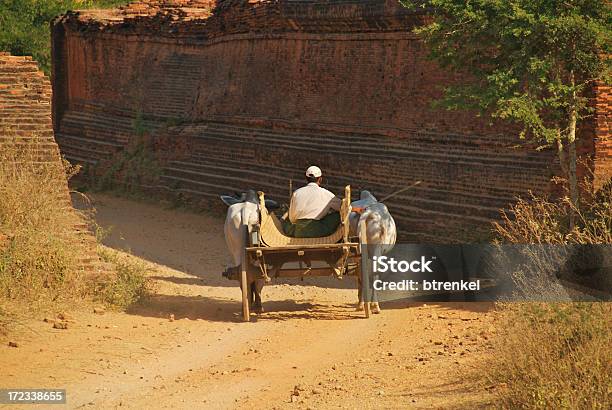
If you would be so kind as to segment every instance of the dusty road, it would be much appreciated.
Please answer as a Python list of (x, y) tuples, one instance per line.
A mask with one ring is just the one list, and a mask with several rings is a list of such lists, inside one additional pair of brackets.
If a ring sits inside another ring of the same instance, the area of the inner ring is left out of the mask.
[(248, 408), (259, 409), (467, 408), (488, 407), (493, 396), (477, 370), (490, 351), (490, 339), (495, 332), (496, 315), (487, 304), (440, 304), (398, 303), (383, 306), (384, 312), (367, 320), (353, 308), (356, 297), (354, 281), (322, 278), (278, 284), (264, 288), (264, 313), (253, 317), (252, 323), (241, 323), (238, 285), (219, 276), (226, 260), (221, 218), (172, 210), (99, 194), (95, 199), (98, 224), (112, 229), (104, 244), (117, 249), (124, 249), (147, 262), (156, 288), (150, 299), (124, 313), (79, 311), (69, 313), (69, 327), (65, 330), (54, 329), (40, 318), (14, 337), (20, 347), (0, 346), (0, 387), (20, 388), (67, 388), (68, 408)]

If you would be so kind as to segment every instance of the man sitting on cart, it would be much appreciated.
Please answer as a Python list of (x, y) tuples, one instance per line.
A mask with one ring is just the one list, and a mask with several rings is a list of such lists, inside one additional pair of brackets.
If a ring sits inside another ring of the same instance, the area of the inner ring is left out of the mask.
[[(322, 179), (322, 172), (320, 168), (316, 166), (310, 166), (305, 173), (308, 184), (294, 192), (291, 199), (288, 215), (288, 217), (284, 222), (284, 229), (286, 234), (293, 237), (311, 238), (318, 237), (324, 237), (333, 234), (338, 227), (341, 221), (339, 211), (342, 203), (341, 199), (325, 188), (321, 187)], [(362, 208), (353, 208), (352, 212), (361, 212)]]

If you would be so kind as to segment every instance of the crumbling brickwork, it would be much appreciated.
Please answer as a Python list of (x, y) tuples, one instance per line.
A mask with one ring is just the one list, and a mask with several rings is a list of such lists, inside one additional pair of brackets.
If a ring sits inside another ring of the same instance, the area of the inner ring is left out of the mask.
[(593, 154), (594, 162), (593, 166), (594, 172), (594, 184), (596, 187), (600, 186), (612, 177), (612, 87), (603, 85), (598, 85), (595, 89), (594, 107), (595, 109), (593, 123), (594, 133), (593, 137), (594, 143), (594, 150)]
[[(54, 68), (54, 125), (60, 146), (70, 160), (93, 164), (108, 160), (134, 136), (133, 118), (143, 116), (152, 130), (190, 141), (190, 156), (167, 165), (159, 186), (194, 199), (214, 199), (220, 193), (248, 188), (261, 189), (278, 198), (287, 198), (289, 178), (301, 183), (303, 169), (312, 162), (322, 167), (333, 189), (350, 182), (355, 188), (368, 188), (380, 196), (419, 180), (422, 185), (388, 201), (405, 239), (452, 242), (486, 236), (491, 221), (519, 195), (548, 192), (556, 167), (554, 152), (517, 148), (516, 128), (467, 113), (432, 109), (431, 102), (440, 95), (442, 86), (458, 79), (426, 59), (426, 49), (411, 30), (425, 18), (391, 0), (291, 1), (242, 1), (148, 0), (115, 10), (72, 12), (55, 21), (53, 37)], [(597, 123), (580, 150), (593, 155), (599, 180), (610, 174), (609, 130)], [(609, 97), (599, 92), (605, 104)]]
[[(65, 204), (68, 212), (72, 212), (68, 189), (58, 147), (54, 139), (51, 121), (51, 85), (48, 78), (39, 70), (37, 64), (29, 57), (19, 57), (0, 52), (0, 152), (10, 146), (31, 146), (33, 157), (25, 156), (26, 159), (45, 166), (47, 170), (57, 170), (57, 182), (60, 186), (60, 196), (57, 200)], [(104, 267), (97, 257), (95, 239), (88, 229), (87, 224), (74, 212), (74, 229), (78, 231), (79, 243), (74, 243), (74, 252), (80, 256), (80, 261), (83, 268), (88, 271), (98, 271)], [(0, 241), (0, 246), (8, 244), (6, 239)], [(0, 192), (0, 202), (2, 199), (2, 192)], [(32, 196), (37, 194), (33, 191)]]

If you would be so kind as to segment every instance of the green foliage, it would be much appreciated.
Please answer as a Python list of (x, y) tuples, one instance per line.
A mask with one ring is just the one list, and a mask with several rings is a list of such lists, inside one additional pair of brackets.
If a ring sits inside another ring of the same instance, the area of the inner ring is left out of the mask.
[[(545, 1), (523, 0), (427, 0), (420, 4), (432, 18), (431, 23), (417, 30), (428, 44), (431, 57), (444, 67), (469, 74), (473, 81), (447, 87), (441, 105), (451, 109), (475, 109), (499, 118), (515, 121), (524, 127), (523, 136), (531, 136), (548, 144), (560, 138), (569, 138), (572, 111), (578, 120), (589, 113), (586, 91), (596, 81), (610, 81), (610, 55), (611, 48), (612, 8), (607, 0), (555, 0)], [(417, 7), (409, 0), (402, 0), (404, 6)]]
[(136, 135), (125, 150), (118, 153), (108, 162), (91, 169), (91, 174), (89, 186), (97, 191), (115, 190), (127, 194), (133, 195), (141, 193), (143, 186), (156, 185), (162, 172), (162, 166), (154, 146), (153, 140), (147, 133), (146, 126), (135, 126)]
[(119, 252), (106, 248), (100, 247), (98, 253), (103, 261), (113, 264), (115, 275), (100, 283), (96, 293), (97, 299), (110, 305), (125, 309), (131, 305), (140, 301), (148, 295), (150, 288), (150, 283), (146, 275), (147, 271), (147, 267), (143, 263), (128, 256), (122, 256)]
[(132, 123), (132, 125), (134, 132), (138, 137), (142, 137), (145, 135), (150, 133), (152, 129), (151, 129), (150, 125), (147, 124), (144, 118), (142, 111), (138, 111), (135, 118)]
[(10, 52), (15, 55), (31, 55), (39, 64), (42, 70), (49, 74), (51, 63), (50, 30), (50, 22), (57, 16), (69, 10), (92, 8), (101, 8), (112, 7), (128, 3), (128, 0), (1, 0), (0, 5), (0, 50)]

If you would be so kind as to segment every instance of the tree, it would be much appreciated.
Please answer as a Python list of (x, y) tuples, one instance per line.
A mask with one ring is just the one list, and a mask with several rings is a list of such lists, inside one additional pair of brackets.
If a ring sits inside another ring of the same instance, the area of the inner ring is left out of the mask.
[(0, 0), (0, 50), (10, 52), (15, 55), (32, 55), (41, 68), (48, 74), (50, 73), (51, 58), (50, 33), (50, 23), (53, 18), (72, 9), (98, 8), (109, 7), (125, 4), (130, 0)]
[(612, 8), (608, 0), (425, 0), (417, 5), (412, 0), (401, 0), (403, 5), (410, 8), (423, 7), (428, 15), (428, 23), (416, 30), (429, 47), (431, 58), (444, 68), (469, 74), (471, 81), (446, 87), (443, 98), (436, 103), (451, 109), (475, 109), (494, 117), (512, 121), (522, 126), (521, 138), (532, 138), (548, 146), (556, 146), (562, 170), (568, 182), (571, 202), (577, 208), (579, 201), (576, 172), (576, 135), (578, 122), (593, 113), (587, 96), (594, 84), (610, 81), (610, 45), (612, 22)]

